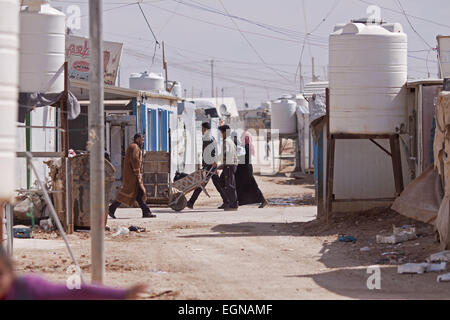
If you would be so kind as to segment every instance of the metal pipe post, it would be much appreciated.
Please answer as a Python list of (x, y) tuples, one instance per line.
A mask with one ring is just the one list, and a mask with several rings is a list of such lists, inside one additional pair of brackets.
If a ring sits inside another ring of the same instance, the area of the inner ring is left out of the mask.
[(89, 128), (90, 164), (90, 213), (91, 235), (91, 243), (92, 281), (99, 283), (103, 283), (105, 265), (104, 250), (104, 221), (105, 217), (104, 166), (104, 107), (103, 103), (104, 93), (103, 54), (102, 34), (103, 22), (102, 16), (103, 4), (103, 0), (89, 0), (89, 23), (90, 45), (90, 75), (89, 73), (90, 85)]

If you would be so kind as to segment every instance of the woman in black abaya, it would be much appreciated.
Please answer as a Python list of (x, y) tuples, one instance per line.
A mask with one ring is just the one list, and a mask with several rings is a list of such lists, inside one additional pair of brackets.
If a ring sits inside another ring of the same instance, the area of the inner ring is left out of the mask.
[[(251, 163), (251, 156), (254, 155), (254, 148), (252, 142), (252, 138), (249, 132), (245, 131), (241, 138), (242, 145), (245, 147), (245, 155), (241, 156), (239, 162), (235, 176), (236, 182), (236, 188), (238, 199), (239, 206), (249, 204), (253, 204), (258, 203), (260, 204), (259, 208), (263, 208), (269, 204), (264, 197), (253, 175), (253, 167)], [(237, 138), (235, 135), (235, 143), (237, 146)]]

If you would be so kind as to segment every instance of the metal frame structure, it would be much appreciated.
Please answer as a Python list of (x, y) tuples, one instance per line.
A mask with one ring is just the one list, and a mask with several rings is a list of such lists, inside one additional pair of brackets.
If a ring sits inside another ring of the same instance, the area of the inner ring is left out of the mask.
[[(326, 219), (327, 224), (332, 211), (332, 206), (333, 202), (369, 201), (391, 201), (396, 198), (372, 199), (342, 199), (336, 200), (333, 193), (334, 177), (335, 145), (337, 139), (367, 139), (372, 142), (384, 152), (391, 156), (393, 168), (393, 172), (396, 194), (397, 197), (404, 190), (401, 156), (399, 134), (331, 134), (329, 125), (330, 115), (329, 90), (327, 87), (326, 92), (326, 111), (327, 133), (328, 140), (327, 147), (326, 183), (325, 206)], [(377, 143), (374, 139), (388, 139), (390, 143), (390, 152)]]

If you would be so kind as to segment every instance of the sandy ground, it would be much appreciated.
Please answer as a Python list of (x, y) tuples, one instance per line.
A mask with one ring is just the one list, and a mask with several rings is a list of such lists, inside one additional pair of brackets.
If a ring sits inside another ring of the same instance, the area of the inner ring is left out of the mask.
[[(450, 299), (450, 283), (436, 283), (437, 273), (417, 275), (398, 275), (396, 264), (400, 261), (421, 261), (430, 254), (438, 251), (431, 226), (413, 222), (418, 230), (419, 238), (394, 247), (375, 243), (375, 234), (388, 231), (394, 224), (398, 226), (411, 223), (411, 221), (388, 210), (381, 210), (357, 214), (337, 214), (328, 225), (316, 220), (316, 207), (311, 205), (314, 192), (311, 176), (302, 176), (297, 179), (280, 174), (276, 177), (256, 177), (261, 189), (271, 203), (291, 202), (291, 205), (275, 205), (262, 209), (252, 206), (241, 207), (238, 212), (225, 212), (214, 208), (221, 202), (211, 183), (208, 187), (211, 199), (202, 194), (195, 209), (177, 213), (167, 208), (153, 208), (158, 218), (150, 219), (141, 219), (140, 209), (118, 209), (116, 220), (109, 220), (108, 224), (114, 231), (106, 233), (105, 245), (106, 263), (106, 284), (114, 286), (126, 286), (143, 281), (149, 285), (148, 299), (414, 299)], [(35, 239), (16, 239), (14, 254), (17, 272), (38, 272), (50, 279), (65, 281), (68, 275), (66, 271), (71, 262), (59, 236), (55, 234), (38, 234)], [(85, 275), (90, 279), (90, 238), (88, 232), (78, 232), (68, 236)], [(369, 290), (366, 284), (368, 277), (367, 266), (380, 265), (381, 275), (381, 290)], [(127, 227), (131, 225), (145, 227), (147, 232), (112, 237), (113, 233), (118, 226)], [(340, 233), (351, 234), (358, 239), (356, 243), (345, 243), (337, 241)], [(371, 250), (361, 253), (360, 248), (368, 246)], [(382, 254), (386, 252), (397, 252), (388, 256)]]

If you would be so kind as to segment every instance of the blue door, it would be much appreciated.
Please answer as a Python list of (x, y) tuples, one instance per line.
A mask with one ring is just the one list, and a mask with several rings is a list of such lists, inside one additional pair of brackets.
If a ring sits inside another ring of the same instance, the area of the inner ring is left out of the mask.
[(159, 146), (158, 145), (159, 134), (158, 125), (158, 110), (152, 109), (149, 110), (150, 116), (150, 124), (149, 122), (150, 128), (150, 137), (151, 143), (150, 150), (153, 151), (158, 151)]
[(168, 111), (163, 109), (160, 110), (161, 116), (161, 129), (160, 134), (161, 132), (160, 138), (161, 136), (160, 140), (161, 142), (160, 151), (168, 151)]

